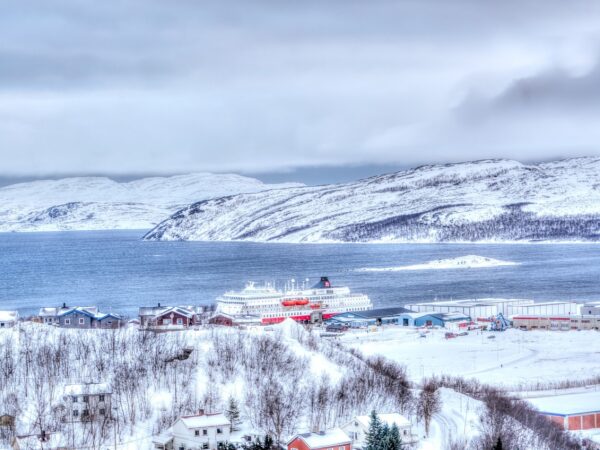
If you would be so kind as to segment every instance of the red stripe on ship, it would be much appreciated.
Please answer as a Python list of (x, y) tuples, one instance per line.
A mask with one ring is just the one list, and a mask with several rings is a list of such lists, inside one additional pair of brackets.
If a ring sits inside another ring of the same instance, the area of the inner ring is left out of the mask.
[[(262, 324), (274, 324), (283, 322), (286, 318), (290, 318), (296, 321), (310, 321), (311, 317), (310, 315), (297, 315), (299, 316), (277, 317), (270, 317), (261, 319)], [(330, 318), (337, 313), (328, 313), (321, 316), (325, 320)]]

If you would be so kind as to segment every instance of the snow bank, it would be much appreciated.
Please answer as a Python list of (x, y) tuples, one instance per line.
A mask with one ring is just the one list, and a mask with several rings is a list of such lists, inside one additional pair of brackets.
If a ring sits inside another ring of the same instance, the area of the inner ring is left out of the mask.
[(362, 268), (356, 269), (356, 271), (367, 272), (407, 271), (420, 270), (445, 269), (458, 269), (481, 268), (521, 265), (520, 263), (495, 259), (476, 255), (467, 255), (467, 256), (445, 259), (441, 259), (432, 261), (422, 264), (404, 266), (375, 268)]

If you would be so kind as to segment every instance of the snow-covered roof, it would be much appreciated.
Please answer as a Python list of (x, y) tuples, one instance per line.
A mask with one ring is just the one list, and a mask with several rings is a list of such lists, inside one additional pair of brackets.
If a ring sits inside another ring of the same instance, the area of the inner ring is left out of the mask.
[(587, 392), (534, 398), (526, 399), (530, 404), (540, 412), (555, 415), (562, 415), (562, 416), (586, 413), (600, 412), (600, 391)]
[(172, 432), (171, 428), (158, 435), (153, 437), (152, 441), (155, 445), (156, 444), (164, 446), (168, 444), (173, 438)]
[(42, 307), (39, 312), (39, 316), (44, 317), (53, 317), (65, 315), (70, 313), (74, 311), (78, 311), (83, 312), (89, 315), (94, 315), (98, 314), (98, 310), (97, 306), (83, 306), (72, 307), (65, 306), (61, 307)]
[[(399, 428), (406, 427), (410, 427), (411, 423), (408, 419), (400, 414), (396, 413), (389, 413), (387, 414), (377, 414), (378, 418), (385, 424), (389, 426), (396, 424)], [(364, 429), (368, 429), (369, 427), (371, 418), (368, 415), (356, 416), (356, 421), (359, 422)]]
[(52, 432), (50, 433), (46, 433), (43, 443), (39, 435), (34, 435), (18, 436), (15, 438), (18, 443), (20, 449), (36, 450), (39, 449), (51, 450), (61, 448), (66, 448), (66, 439), (64, 439), (62, 434), (57, 432)]
[(110, 394), (111, 390), (107, 383), (84, 383), (82, 384), (69, 384), (65, 386), (64, 391), (65, 395), (88, 395)]
[(183, 416), (179, 418), (187, 428), (191, 429), (207, 427), (232, 425), (228, 419), (227, 419), (223, 413), (216, 413), (212, 414), (206, 414), (187, 416)]
[(305, 433), (294, 436), (289, 442), (291, 442), (297, 438), (301, 439), (310, 448), (321, 448), (323, 447), (341, 445), (351, 443), (351, 439), (341, 428), (334, 428), (322, 432), (314, 433)]
[(423, 312), (407, 312), (402, 314), (402, 316), (407, 316), (413, 319), (416, 319), (425, 316), (437, 314), (433, 311), (425, 311)]
[(19, 320), (18, 319), (19, 316), (18, 311), (0, 311), (0, 321), (3, 322), (7, 322)]

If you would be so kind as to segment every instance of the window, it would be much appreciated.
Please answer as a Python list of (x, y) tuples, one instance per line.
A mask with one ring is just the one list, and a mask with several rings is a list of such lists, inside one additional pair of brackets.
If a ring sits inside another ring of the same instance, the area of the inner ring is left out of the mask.
[(77, 403), (77, 396), (72, 396), (72, 402)]
[(70, 318), (66, 318), (65, 320), (64, 318), (64, 324), (66, 325), (70, 325), (71, 321)]
[(171, 319), (163, 319), (163, 325), (170, 325), (171, 323)]
[(112, 321), (109, 321), (107, 322), (109, 326), (112, 326)]
[(209, 449), (209, 445), (208, 443), (204, 443), (202, 446), (202, 449)]
[(199, 430), (195, 430), (195, 436), (199, 436), (200, 434)]
[(85, 323), (85, 319), (83, 318), (79, 318), (79, 324), (83, 325)]
[(208, 433), (207, 434), (207, 429), (203, 429), (202, 432), (203, 430), (203, 434), (205, 437)]
[(222, 434), (222, 429), (221, 428), (217, 428), (217, 434)]
[(79, 413), (78, 410), (74, 409), (76, 410), (73, 410), (73, 415), (74, 417), (78, 417)]
[(105, 395), (101, 394), (103, 395), (99, 395), (99, 402), (104, 402), (105, 400)]
[(82, 416), (86, 417), (89, 416), (89, 410), (85, 409), (84, 409), (82, 413)]
[(177, 324), (180, 325), (184, 324), (183, 323), (183, 319), (179, 318), (177, 320)]
[(85, 395), (83, 397), (83, 401), (84, 403), (88, 403), (89, 401), (89, 396)]
[(105, 409), (101, 408), (100, 410), (99, 408), (99, 414), (101, 415), (105, 415)]

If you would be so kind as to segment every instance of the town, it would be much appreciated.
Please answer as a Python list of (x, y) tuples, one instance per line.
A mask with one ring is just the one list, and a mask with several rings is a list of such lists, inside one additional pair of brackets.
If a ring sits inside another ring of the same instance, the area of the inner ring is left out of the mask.
[[(0, 335), (6, 348), (16, 336), (39, 336), (50, 330), (52, 340), (65, 339), (89, 346), (97, 339), (123, 339), (130, 344), (140, 338), (158, 345), (168, 343), (171, 352), (160, 356), (166, 367), (199, 359), (198, 352), (207, 345), (220, 346), (217, 362), (208, 360), (208, 364), (220, 365), (224, 357), (243, 350), (244, 344), (229, 342), (241, 333), (249, 339), (293, 338), (312, 350), (316, 348), (335, 360), (340, 343), (354, 353), (353, 347), (368, 351), (371, 342), (380, 347), (397, 339), (413, 339), (413, 343), (434, 339), (438, 336), (448, 343), (478, 336), (487, 337), (483, 343), (498, 341), (504, 333), (554, 333), (597, 330), (600, 325), (600, 302), (536, 302), (520, 299), (482, 299), (426, 302), (334, 314), (325, 319), (318, 315), (295, 322), (288, 318), (278, 324), (262, 321), (260, 315), (239, 315), (224, 313), (210, 306), (162, 305), (140, 307), (138, 317), (128, 318), (112, 312), (102, 312), (95, 306), (43, 306), (36, 315), (21, 318), (17, 311), (0, 311)], [(217, 401), (215, 392), (195, 404), (202, 406), (194, 410), (189, 403), (168, 422), (164, 417), (157, 432), (144, 434), (146, 447), (163, 450), (182, 449), (262, 448), (359, 450), (379, 448), (427, 449), (432, 448), (432, 418), (439, 413), (443, 401), (454, 401), (440, 395), (450, 382), (437, 382), (431, 396), (426, 395), (426, 384), (418, 387), (417, 380), (424, 375), (422, 362), (420, 376), (410, 376), (416, 364), (400, 370), (397, 381), (416, 383), (408, 395), (414, 397), (409, 407), (403, 402), (379, 401), (380, 411), (363, 406), (354, 416), (337, 413), (336, 419), (308, 420), (298, 413), (278, 418), (274, 425), (264, 418), (249, 418), (248, 406), (261, 410), (260, 400), (238, 391), (238, 400), (231, 394), (226, 403)], [(142, 448), (141, 441), (134, 444), (120, 441), (116, 427), (118, 414), (135, 414), (136, 406), (117, 407), (113, 396), (124, 394), (123, 387), (110, 386), (116, 379), (101, 379), (92, 371), (78, 369), (77, 377), (64, 375), (64, 383), (49, 398), (57, 398), (56, 403), (44, 406), (54, 418), (51, 422), (38, 417), (31, 421), (31, 414), (12, 406), (0, 412), (1, 437), (15, 449), (55, 449), (96, 448)], [(600, 433), (600, 395), (574, 390), (550, 394), (539, 388), (540, 395), (526, 399), (533, 411), (557, 429), (575, 433), (588, 448), (596, 448), (595, 439)], [(380, 436), (387, 435), (390, 447), (374, 447), (370, 444), (378, 426)], [(325, 391), (333, 389), (329, 381), (322, 381)], [(369, 367), (372, 363), (368, 356), (361, 356)], [(0, 365), (6, 372), (8, 357)], [(405, 345), (404, 360), (411, 352)], [(172, 396), (163, 392), (156, 399)], [(129, 427), (137, 420), (128, 417)], [(470, 401), (482, 403), (475, 395)], [(392, 351), (383, 353), (394, 359)], [(588, 380), (579, 385), (594, 384)], [(157, 350), (147, 347), (151, 354)]]

